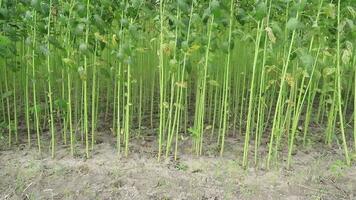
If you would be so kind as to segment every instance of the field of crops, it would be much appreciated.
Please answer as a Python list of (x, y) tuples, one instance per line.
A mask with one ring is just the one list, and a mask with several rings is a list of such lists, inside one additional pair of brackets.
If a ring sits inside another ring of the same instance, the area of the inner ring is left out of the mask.
[(20, 148), (25, 152), (35, 149), (37, 156), (57, 160), (59, 155), (71, 158), (100, 159), (100, 151), (104, 144), (116, 153), (111, 159), (131, 158), (133, 154), (144, 154), (145, 144), (150, 143), (151, 147), (150, 155), (159, 163), (169, 160), (175, 162), (188, 155), (198, 159), (208, 156), (230, 158), (233, 154), (237, 165), (245, 169), (253, 168), (268, 170), (282, 166), (288, 169), (293, 168), (294, 156), (306, 150), (311, 152), (321, 150), (340, 151), (340, 163), (347, 168), (356, 164), (356, 58), (355, 54), (356, 32), (356, 2), (352, 0), (213, 0), (206, 1), (192, 0), (125, 0), (120, 1), (100, 0), (0, 0), (0, 151), (13, 151)]

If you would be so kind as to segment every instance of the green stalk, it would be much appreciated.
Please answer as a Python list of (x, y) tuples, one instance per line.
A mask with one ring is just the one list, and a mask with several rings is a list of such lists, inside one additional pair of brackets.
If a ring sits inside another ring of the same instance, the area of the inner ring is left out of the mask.
[[(178, 101), (176, 107), (176, 113), (175, 118), (176, 116), (175, 122), (176, 126), (175, 135), (175, 146), (174, 159), (177, 160), (178, 142), (180, 129), (181, 119), (186, 112), (182, 112), (182, 109), (186, 109), (184, 110), (187, 111), (186, 107), (188, 106), (184, 105), (183, 98), (184, 94), (185, 94), (187, 98), (187, 94), (186, 90), (184, 91), (183, 92), (184, 87), (182, 85), (177, 92), (177, 97)], [(185, 51), (183, 58), (183, 64), (180, 73), (178, 76), (178, 78), (180, 74), (180, 83), (183, 83), (185, 79), (185, 74), (187, 59), (188, 54)], [(187, 41), (191, 40), (190, 39), (191, 29), (193, 13), (194, 9), (194, 2), (192, 2), (190, 10), (189, 20), (187, 33), (186, 40)], [(180, 15), (180, 11), (178, 8), (177, 14), (177, 18), (178, 20)], [(187, 99), (185, 98), (184, 98), (185, 101)]]
[(317, 63), (318, 58), (320, 49), (320, 47), (319, 47), (317, 52), (311, 75), (309, 76), (311, 77), (304, 92), (303, 98), (302, 96), (303, 90), (302, 88), (304, 84), (304, 80), (305, 76), (303, 74), (303, 80), (301, 86), (300, 94), (299, 95), (294, 117), (293, 120), (292, 130), (291, 139), (290, 146), (289, 144), (288, 157), (287, 164), (288, 168), (290, 168), (291, 162), (291, 157), (293, 149), (294, 142), (295, 136), (297, 129), (298, 124), (302, 110), (307, 93), (308, 93), (313, 80), (315, 70)]
[(253, 64), (252, 71), (252, 76), (250, 89), (249, 98), (247, 120), (245, 139), (244, 145), (243, 162), (243, 167), (247, 167), (248, 155), (249, 148), (250, 136), (251, 127), (253, 122), (251, 121), (253, 109), (254, 100), (255, 96), (254, 91), (255, 93), (255, 87), (256, 69), (259, 52), (259, 48), (262, 31), (263, 26), (263, 22), (258, 21), (257, 26), (257, 32), (255, 44), (255, 51)]
[[(285, 64), (283, 66), (281, 80), (280, 86), (277, 99), (275, 111), (270, 139), (269, 146), (269, 148), (267, 160), (267, 167), (269, 170), (272, 153), (272, 148), (274, 140), (274, 137), (276, 133), (277, 129), (277, 124), (279, 124), (278, 119), (280, 119), (280, 115), (279, 115), (281, 107), (282, 101), (283, 95), (282, 97), (283, 90), (285, 83), (285, 79), (288, 67), (290, 61), (290, 57), (291, 55), (295, 37), (296, 32), (297, 31), (293, 30), (291, 39), (290, 41), (289, 48)], [(299, 16), (299, 12), (297, 12), (296, 18), (297, 20)]]
[(138, 123), (139, 135), (141, 135), (142, 118), (142, 110), (143, 88), (143, 78), (144, 77), (140, 76), (139, 87), (139, 100), (138, 115), (139, 115), (138, 118)]
[[(63, 133), (64, 145), (67, 145), (67, 119), (66, 110), (58, 110), (58, 115), (62, 115), (62, 118), (64, 126), (63, 129)], [(65, 87), (65, 69), (62, 65), (61, 73), (61, 77), (62, 81), (61, 87), (62, 95), (61, 93), (62, 99), (64, 99), (66, 98), (65, 93), (66, 88)]]
[[(88, 124), (88, 113), (87, 90), (87, 82), (86, 78), (84, 78), (83, 83), (83, 93), (84, 119), (84, 123), (83, 121), (84, 127), (85, 137), (86, 153), (86, 157), (89, 158), (89, 143)], [(89, 24), (86, 24), (85, 41), (86, 48), (88, 46), (89, 32)], [(89, 21), (89, 12), (90, 0), (87, 0), (86, 9), (86, 19), (88, 23)], [(87, 55), (84, 55), (84, 73), (86, 76), (87, 72)]]
[[(314, 88), (309, 90), (312, 90), (309, 92), (307, 106), (306, 114), (304, 122), (304, 127), (303, 142), (303, 146), (305, 146), (306, 142), (306, 136), (309, 129), (309, 125), (311, 117), (312, 110), (314, 102), (315, 95), (316, 93), (316, 89)], [(316, 26), (318, 23), (321, 10), (323, 4), (323, 0), (321, 0), (320, 3), (317, 14), (315, 22)], [(309, 52), (311, 52), (313, 45), (314, 40), (314, 36), (312, 36), (309, 47)], [(315, 80), (316, 84), (320, 80)], [(313, 79), (313, 77), (310, 78)]]
[[(71, 68), (70, 63), (67, 67), (67, 96), (68, 100), (67, 109), (68, 120), (67, 121), (69, 124), (70, 143), (70, 147), (71, 155), (74, 156), (74, 142), (75, 140), (73, 130), (72, 110), (72, 94), (71, 89), (72, 91), (71, 74)], [(71, 49), (70, 36), (70, 32), (71, 31), (67, 31), (67, 58), (69, 58), (70, 54), (69, 48), (70, 49)], [(71, 9), (70, 9), (68, 18), (71, 19), (72, 10), (73, 6), (73, 1), (71, 0), (70, 5), (71, 5)], [(69, 27), (70, 24), (68, 22), (67, 29), (68, 30), (70, 30)]]
[[(168, 158), (169, 153), (171, 149), (171, 146), (176, 126), (178, 126), (177, 129), (179, 129), (179, 125), (176, 124), (179, 116), (179, 112), (178, 110), (180, 106), (180, 102), (178, 102), (180, 98), (180, 88), (174, 91), (176, 83), (175, 80), (175, 75), (179, 81), (180, 72), (179, 68), (177, 72), (170, 72), (172, 73), (171, 82), (171, 95), (170, 104), (168, 128), (168, 135), (166, 145), (166, 158)], [(178, 26), (176, 26), (175, 31), (175, 38), (174, 51), (173, 60), (176, 61), (177, 55), (177, 46), (178, 30)], [(179, 21), (180, 11), (178, 5), (177, 8), (176, 20)], [(172, 123), (172, 121), (173, 109), (174, 111), (174, 118)], [(174, 100), (174, 94), (176, 93), (175, 97), (176, 97)]]
[[(105, 108), (104, 121), (107, 121), (108, 116), (109, 112), (109, 103), (111, 91), (111, 87), (107, 87), (106, 92), (106, 99)], [(113, 98), (114, 102), (113, 103), (115, 104), (116, 98), (115, 100), (116, 96), (115, 94), (116, 88), (116, 79), (114, 75), (114, 93)], [(107, 85), (111, 85), (112, 84), (111, 81), (112, 81), (110, 78), (107, 84)], [(115, 120), (112, 121), (114, 121), (113, 124), (112, 128), (114, 129), (115, 127)], [(115, 114), (115, 107), (114, 105), (114, 109), (113, 110)]]
[[(210, 48), (212, 35), (212, 31), (214, 22), (214, 15), (211, 15), (207, 24), (207, 36), (208, 34), (207, 43), (204, 59), (204, 65), (202, 70), (199, 70), (198, 74), (198, 78), (196, 90), (196, 105), (195, 112), (194, 125), (193, 134), (195, 139), (194, 143), (195, 147), (195, 151), (197, 155), (201, 155), (202, 151), (202, 146), (204, 135), (204, 129), (205, 109), (206, 87), (207, 82), (208, 68)], [(211, 5), (211, 1), (209, 4), (209, 9)]]
[[(217, 115), (218, 104), (217, 102), (219, 94), (219, 90), (218, 87), (215, 87), (214, 94), (213, 93), (214, 99), (212, 100), (216, 103), (214, 103), (213, 112), (212, 124), (211, 135), (211, 139), (213, 136), (215, 131), (215, 127)], [(218, 145), (220, 143), (219, 139), (221, 138), (219, 136), (218, 138), (218, 142), (217, 140)]]
[(168, 158), (168, 156), (171, 144), (173, 137), (174, 125), (174, 121), (173, 124), (173, 128), (172, 125), (172, 120), (173, 110), (174, 94), (175, 90), (174, 89), (175, 82), (175, 78), (174, 74), (172, 74), (170, 88), (171, 88), (170, 93), (170, 100), (168, 116), (167, 123), (168, 125), (166, 145), (166, 158)]
[(242, 89), (242, 93), (240, 103), (241, 101), (240, 105), (240, 109), (239, 114), (240, 112), (239, 121), (239, 134), (242, 135), (243, 119), (244, 114), (245, 114), (244, 110), (246, 102), (246, 98), (245, 96), (247, 92), (246, 91), (247, 80), (245, 79), (247, 79), (246, 76), (247, 78), (246, 72), (242, 72), (244, 73), (240, 75), (244, 76), (243, 77)]
[(265, 110), (265, 106), (264, 108), (265, 102), (265, 96), (262, 94), (264, 89), (265, 89), (265, 68), (264, 70), (266, 58), (267, 41), (267, 37), (265, 37), (264, 44), (263, 56), (262, 69), (260, 80), (259, 90), (258, 97), (259, 100), (257, 106), (257, 118), (255, 134), (255, 165), (257, 165), (257, 163), (258, 157), (257, 159), (259, 147), (260, 146), (263, 129), (264, 118)]
[(345, 156), (346, 164), (349, 165), (351, 164), (350, 158), (348, 154), (349, 153), (348, 150), (347, 143), (345, 135), (344, 121), (343, 116), (342, 110), (341, 85), (341, 74), (340, 55), (340, 31), (341, 31), (339, 27), (340, 23), (340, 0), (338, 0), (338, 5), (337, 24), (337, 71), (336, 75), (337, 81), (337, 100), (339, 116), (341, 133), (342, 135), (343, 145)]
[(33, 90), (33, 102), (35, 117), (35, 124), (36, 128), (37, 142), (39, 153), (41, 153), (41, 142), (39, 126), (39, 115), (37, 105), (37, 97), (36, 88), (35, 63), (35, 57), (36, 39), (36, 31), (37, 17), (37, 13), (38, 12), (34, 11), (34, 21), (33, 34), (32, 53), (32, 79), (33, 86), (32, 84)]
[[(354, 147), (356, 152), (356, 67), (354, 70), (354, 114), (353, 112), (354, 120)], [(354, 57), (354, 61), (353, 64), (355, 67), (355, 59), (356, 57)]]
[[(6, 98), (7, 112), (8, 128), (8, 143), (9, 147), (11, 147), (12, 141), (12, 130), (11, 123), (12, 123), (11, 119), (10, 104), (8, 95)], [(5, 92), (9, 93), (8, 78), (7, 67), (7, 61), (5, 60), (4, 72), (5, 86)]]
[(92, 98), (91, 107), (91, 148), (92, 152), (94, 150), (95, 138), (96, 117), (96, 106), (95, 108), (96, 100), (96, 81), (97, 77), (96, 66), (97, 65), (96, 61), (97, 45), (98, 41), (96, 39), (95, 44), (94, 54), (93, 63), (92, 85), (92, 89), (91, 100)]
[[(71, 88), (72, 90), (71, 82), (71, 78), (70, 71), (68, 68), (67, 77), (67, 87), (68, 103), (67, 107), (68, 111), (68, 119), (70, 135), (70, 142), (71, 154), (73, 157), (74, 153), (74, 135), (73, 130), (72, 113), (72, 105)], [(69, 66), (68, 67), (69, 69)]]
[[(53, 106), (52, 93), (51, 78), (52, 70), (51, 72), (50, 61), (50, 53), (48, 53), (47, 56), (47, 61), (48, 83), (48, 96), (50, 111), (49, 109), (50, 115), (50, 123), (51, 141), (51, 145), (52, 145), (51, 149), (52, 154), (52, 158), (54, 158), (55, 154), (55, 138), (54, 125)], [(50, 44), (49, 40), (50, 34), (52, 9), (52, 0), (50, 0), (49, 5), (49, 12), (47, 28), (48, 28), (47, 37), (47, 46), (48, 52), (50, 49)]]
[[(125, 115), (124, 127), (125, 141), (125, 154), (126, 158), (128, 156), (129, 148), (130, 130), (130, 123), (131, 119), (130, 108), (132, 104), (131, 101), (131, 81), (132, 83), (131, 74), (132, 67), (131, 64), (131, 56), (129, 56), (127, 64), (127, 72), (126, 76), (127, 76), (126, 88), (126, 92), (125, 96), (126, 96)], [(133, 23), (133, 19), (131, 19), (131, 24)]]
[[(312, 87), (312, 89), (310, 89), (308, 96), (307, 106), (306, 111), (306, 115), (304, 121), (303, 139), (303, 146), (307, 145), (306, 144), (306, 142), (307, 132), (308, 132), (311, 119), (312, 113), (312, 109), (314, 104), (314, 100), (316, 95), (316, 87), (315, 85), (310, 87)], [(319, 81), (315, 81), (316, 83)]]
[(16, 92), (16, 75), (14, 72), (13, 77), (13, 102), (14, 106), (13, 107), (14, 111), (13, 109), (14, 115), (14, 128), (15, 138), (15, 142), (18, 143), (18, 125), (17, 108), (17, 101), (16, 99), (18, 98)]
[(125, 115), (125, 155), (127, 158), (128, 154), (129, 146), (129, 142), (130, 120), (130, 116), (131, 96), (131, 65), (132, 64), (128, 63), (127, 68), (127, 85), (126, 98)]
[(160, 161), (161, 154), (162, 150), (162, 143), (164, 124), (164, 75), (164, 66), (163, 47), (163, 42), (164, 44), (163, 35), (163, 31), (164, 27), (163, 26), (164, 22), (163, 17), (164, 12), (163, 9), (164, 4), (164, 0), (160, 0), (159, 7), (160, 13), (159, 11), (160, 21), (160, 36), (159, 55), (159, 80), (160, 102), (160, 109), (159, 134), (158, 143), (159, 147), (158, 154), (158, 161)]
[[(3, 120), (5, 121), (7, 115), (6, 114), (6, 110), (5, 106), (6, 107), (5, 105), (4, 98), (0, 98), (1, 99), (2, 113)], [(4, 83), (0, 82), (1, 83), (0, 90), (1, 95), (2, 93), (1, 97), (5, 92), (3, 90), (3, 84)], [(0, 131), (0, 136), (2, 136), (2, 134)], [(2, 71), (1, 69), (1, 73), (3, 73)]]
[(149, 89), (151, 89), (150, 100), (150, 126), (152, 130), (154, 126), (153, 121), (154, 106), (154, 102), (155, 88), (155, 73), (153, 73), (153, 80), (151, 84), (151, 88)]
[[(354, 114), (353, 112), (354, 120), (354, 147), (356, 152), (356, 67), (354, 70)], [(355, 66), (355, 63), (356, 57), (354, 57), (353, 65)]]
[[(327, 144), (331, 147), (332, 140), (334, 135), (335, 123), (335, 119), (338, 117), (335, 117), (337, 110), (337, 93), (336, 95), (334, 91), (333, 97), (333, 101), (329, 109), (327, 117), (328, 117), (327, 119), (326, 136), (326, 144)], [(336, 89), (336, 78), (335, 80), (334, 86)]]
[[(26, 60), (26, 64), (25, 81), (25, 109), (26, 127), (28, 140), (28, 144), (30, 148), (31, 146), (31, 142), (30, 125), (29, 108), (29, 66), (27, 61)], [(27, 52), (29, 52), (29, 46), (27, 49)], [(23, 42), (24, 44), (24, 41)]]
[(222, 136), (221, 143), (220, 156), (223, 156), (225, 137), (227, 127), (228, 109), (228, 97), (230, 85), (230, 76), (229, 78), (230, 70), (229, 71), (230, 65), (231, 49), (232, 31), (234, 12), (234, 0), (231, 0), (230, 5), (230, 17), (229, 26), (228, 45), (228, 51), (225, 72), (225, 78), (224, 83), (225, 83), (224, 87), (223, 102), (223, 119)]
[[(121, 81), (122, 79), (121, 74), (122, 68), (122, 64), (120, 61), (118, 64), (117, 74), (115, 76), (117, 80), (115, 83), (117, 99), (116, 107), (116, 134), (117, 150), (117, 154), (120, 155), (121, 151), (121, 108), (121, 103), (120, 99), (122, 95), (121, 94)], [(122, 18), (124, 18), (124, 10), (122, 10), (121, 15)], [(123, 27), (121, 23), (120, 30), (123, 31)], [(115, 34), (113, 37), (113, 40), (115, 40), (116, 36)], [(120, 49), (122, 45), (122, 44), (121, 40), (120, 43)], [(115, 93), (114, 95), (114, 105), (115, 103)], [(116, 48), (116, 44), (117, 43), (113, 44)], [(115, 113), (115, 108), (114, 111), (113, 113)], [(108, 94), (107, 97), (108, 99)]]
[(118, 155), (120, 154), (121, 150), (121, 114), (121, 105), (120, 107), (121, 102), (120, 100), (121, 94), (121, 68), (122, 66), (121, 61), (118, 66), (117, 79), (117, 104), (116, 115), (117, 113), (116, 122), (116, 128), (117, 146), (117, 151)]
[[(116, 101), (118, 101), (117, 98), (119, 98), (116, 93), (118, 93), (116, 92), (122, 88), (118, 88), (118, 84), (117, 84), (119, 80), (118, 79), (117, 81), (118, 77), (114, 75), (113, 78), (114, 87), (113, 96), (113, 109), (112, 107), (113, 113), (115, 113), (117, 108), (116, 107)], [(107, 90), (107, 102), (105, 114), (105, 121), (107, 120), (106, 117), (107, 118), (109, 111), (109, 102), (111, 94), (111, 91), (109, 90)], [(112, 122), (112, 130), (115, 130), (116, 126), (116, 117), (114, 114)], [(109, 85), (112, 84), (111, 81), (110, 81), (107, 87), (110, 88)]]
[[(259, 99), (257, 107), (257, 118), (255, 134), (255, 165), (257, 166), (258, 157), (258, 153), (261, 142), (262, 134), (264, 130), (265, 110), (266, 98), (264, 93), (262, 92), (266, 92), (265, 85), (265, 80), (267, 79), (266, 74), (265, 66), (266, 62), (267, 45), (268, 39), (267, 34), (264, 39), (263, 56), (260, 80), (259, 90), (258, 99)], [(269, 21), (272, 4), (272, 0), (269, 3), (268, 11), (266, 19), (266, 27), (270, 26), (269, 25)], [(266, 0), (265, 3), (269, 2)]]

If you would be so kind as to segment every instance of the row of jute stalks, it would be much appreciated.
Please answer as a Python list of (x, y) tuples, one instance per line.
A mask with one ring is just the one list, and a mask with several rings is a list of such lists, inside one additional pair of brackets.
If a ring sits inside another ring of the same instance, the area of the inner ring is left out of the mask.
[[(323, 11), (330, 2), (319, 0), (317, 5), (306, 5), (305, 1), (281, 3), (266, 0), (259, 3), (244, 24), (235, 17), (240, 15), (244, 4), (237, 1), (211, 1), (204, 3), (196, 1), (161, 1), (150, 7), (143, 1), (125, 1), (116, 6), (87, 1), (83, 2), (73, 0), (66, 2), (50, 0), (47, 5), (34, 1), (29, 4), (14, 4), (24, 10), (15, 22), (19, 24), (13, 29), (21, 29), (23, 33), (14, 38), (5, 29), (10, 23), (3, 25), (0, 44), (5, 53), (0, 64), (0, 106), (1, 138), (11, 145), (27, 141), (28, 146), (36, 145), (40, 153), (45, 146), (50, 146), (52, 158), (56, 153), (56, 146), (61, 143), (69, 146), (71, 156), (84, 147), (86, 157), (90, 157), (95, 149), (97, 130), (109, 130), (116, 139), (117, 153), (128, 156), (130, 148), (130, 138), (145, 134), (146, 127), (155, 131), (157, 136), (158, 159), (179, 156), (179, 147), (183, 142), (182, 138), (189, 137), (192, 145), (191, 153), (203, 156), (206, 143), (215, 143), (223, 156), (226, 137), (244, 137), (243, 151), (240, 157), (243, 166), (248, 166), (249, 162), (257, 165), (264, 156), (267, 168), (283, 156), (287, 156), (287, 166), (291, 165), (293, 152), (306, 146), (316, 135), (310, 128), (312, 124), (318, 124), (325, 131), (324, 142), (331, 147), (337, 143), (343, 147), (346, 164), (351, 164), (350, 152), (356, 149), (356, 94), (356, 75), (353, 43), (348, 40), (346, 30), (341, 28), (342, 10), (348, 10), (338, 0), (335, 19), (328, 17)], [(335, 21), (335, 35), (314, 33), (326, 21)], [(0, 1), (0, 8), (8, 6), (6, 2)], [(277, 12), (277, 6), (284, 8), (284, 12)], [(336, 38), (331, 45), (328, 37)], [(308, 12), (306, 6), (314, 10)]]

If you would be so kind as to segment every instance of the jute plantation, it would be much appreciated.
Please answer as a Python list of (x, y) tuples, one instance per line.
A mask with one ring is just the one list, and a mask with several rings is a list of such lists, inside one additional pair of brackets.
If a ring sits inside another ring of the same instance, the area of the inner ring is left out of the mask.
[[(356, 140), (356, 65), (355, 47), (356, 29), (355, 24), (356, 12), (355, 1), (351, 0), (211, 0), (207, 1), (197, 0), (124, 0), (120, 1), (104, 0), (0, 0), (0, 133), (1, 149), (8, 151), (22, 146), (26, 149), (35, 149), (39, 156), (56, 159), (58, 151), (65, 149), (67, 157), (84, 157), (89, 160), (101, 157), (94, 153), (100, 149), (104, 139), (117, 156), (112, 159), (131, 158), (133, 146), (150, 139), (154, 147), (153, 156), (159, 163), (167, 159), (178, 160), (183, 155), (192, 155), (197, 158), (206, 156), (209, 151), (216, 157), (234, 154), (238, 164), (245, 168), (253, 167), (267, 169), (282, 165), (289, 169), (293, 166), (295, 154), (314, 145), (327, 149), (342, 149), (342, 162), (351, 167), (355, 163)], [(227, 151), (227, 140), (238, 140), (241, 151)]]

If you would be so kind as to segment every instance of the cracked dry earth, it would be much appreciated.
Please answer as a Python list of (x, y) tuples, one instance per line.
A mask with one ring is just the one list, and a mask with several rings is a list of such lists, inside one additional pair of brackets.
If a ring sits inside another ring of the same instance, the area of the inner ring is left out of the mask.
[(287, 170), (282, 164), (270, 170), (263, 170), (263, 165), (257, 169), (253, 166), (245, 170), (241, 167), (236, 151), (242, 151), (237, 149), (241, 142), (230, 139), (227, 143), (226, 156), (220, 157), (208, 154), (198, 157), (182, 153), (177, 161), (170, 159), (162, 159), (165, 161), (157, 162), (154, 141), (146, 142), (133, 141), (129, 158), (118, 157), (114, 145), (114, 141), (106, 141), (96, 145), (92, 158), (88, 159), (83, 158), (83, 152), (79, 152), (75, 158), (69, 157), (69, 146), (58, 146), (55, 160), (46, 154), (39, 155), (35, 147), (28, 149), (22, 145), (6, 149), (0, 150), (0, 200), (11, 199), (103, 199), (138, 200), (155, 199), (170, 200), (196, 200), (249, 199), (289, 199), (293, 200), (316, 199), (356, 199), (356, 166), (346, 167), (342, 162), (342, 150), (317, 150), (298, 152), (294, 157), (293, 169)]

